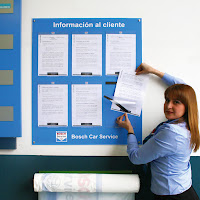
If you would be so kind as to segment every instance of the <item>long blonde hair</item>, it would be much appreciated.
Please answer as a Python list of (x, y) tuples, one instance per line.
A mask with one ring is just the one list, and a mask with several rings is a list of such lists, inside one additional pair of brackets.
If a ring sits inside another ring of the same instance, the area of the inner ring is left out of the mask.
[(185, 113), (183, 116), (183, 120), (186, 122), (187, 126), (187, 127), (190, 131), (191, 135), (191, 139), (190, 141), (191, 147), (194, 151), (195, 152), (199, 149), (200, 145), (200, 138), (198, 124), (198, 109), (195, 91), (194, 90), (191, 86), (183, 84), (176, 84), (167, 88), (165, 92), (165, 98), (168, 97), (168, 98), (171, 97), (181, 101), (185, 106)]

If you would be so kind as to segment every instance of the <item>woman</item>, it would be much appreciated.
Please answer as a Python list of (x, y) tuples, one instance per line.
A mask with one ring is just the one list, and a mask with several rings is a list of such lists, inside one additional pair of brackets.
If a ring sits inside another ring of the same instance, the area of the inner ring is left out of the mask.
[(165, 94), (164, 113), (167, 121), (160, 124), (154, 130), (146, 139), (145, 143), (140, 149), (138, 146), (137, 140), (134, 134), (134, 131), (126, 113), (123, 115), (117, 118), (117, 124), (128, 131), (128, 140), (127, 138), (128, 145), (127, 150), (130, 161), (134, 164), (145, 164), (150, 162), (152, 175), (151, 186), (151, 190), (154, 194), (156, 200), (171, 200), (175, 199), (186, 200), (198, 200), (198, 197), (192, 186), (190, 159), (190, 155), (192, 151), (196, 152), (199, 148), (200, 143), (200, 139), (198, 125), (198, 110), (195, 92), (190, 86), (183, 84), (182, 80), (173, 77), (168, 74), (159, 71), (144, 63), (143, 63), (136, 69), (136, 75), (143, 74), (154, 74), (161, 78), (166, 84), (171, 86), (166, 89)]

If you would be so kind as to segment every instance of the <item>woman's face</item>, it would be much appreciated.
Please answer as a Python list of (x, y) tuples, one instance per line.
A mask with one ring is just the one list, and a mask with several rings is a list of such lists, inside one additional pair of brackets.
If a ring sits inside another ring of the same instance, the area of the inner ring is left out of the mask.
[(164, 113), (167, 119), (170, 120), (177, 119), (181, 117), (185, 114), (185, 105), (180, 101), (176, 99), (174, 99), (166, 98), (164, 105)]

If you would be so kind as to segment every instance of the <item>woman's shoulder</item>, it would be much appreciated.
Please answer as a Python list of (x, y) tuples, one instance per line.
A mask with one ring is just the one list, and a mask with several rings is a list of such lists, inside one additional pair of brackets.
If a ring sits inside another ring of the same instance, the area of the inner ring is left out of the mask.
[(186, 124), (178, 123), (180, 124), (165, 123), (167, 124), (163, 124), (159, 129), (156, 135), (153, 137), (155, 142), (158, 143), (159, 143), (160, 146), (166, 146), (171, 148), (172, 146), (172, 151), (173, 153), (177, 152), (176, 153), (183, 149), (188, 148), (190, 151), (189, 147), (190, 143), (190, 133), (188, 129), (186, 128)]
[(176, 137), (182, 137), (186, 138), (190, 137), (190, 132), (187, 128), (186, 122), (182, 122), (180, 123), (164, 123), (162, 127), (162, 130), (167, 133), (169, 133), (167, 134), (171, 133)]

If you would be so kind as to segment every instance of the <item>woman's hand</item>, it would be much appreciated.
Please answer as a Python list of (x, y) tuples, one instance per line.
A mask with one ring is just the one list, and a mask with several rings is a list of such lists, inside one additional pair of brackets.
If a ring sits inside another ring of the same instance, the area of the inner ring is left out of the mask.
[(141, 64), (136, 70), (136, 75), (144, 74), (148, 74), (151, 73), (156, 75), (161, 78), (164, 76), (164, 73), (159, 71), (155, 69), (149, 65), (145, 63), (141, 63)]
[(143, 74), (147, 74), (152, 73), (154, 69), (149, 65), (145, 63), (141, 63), (141, 64), (136, 70), (136, 75)]
[[(121, 116), (117, 118), (116, 122), (120, 127), (125, 128), (128, 132), (129, 133), (134, 133), (133, 128), (128, 118), (128, 116), (126, 112), (125, 114), (124, 114)], [(123, 118), (125, 117), (125, 119), (123, 122)]]

